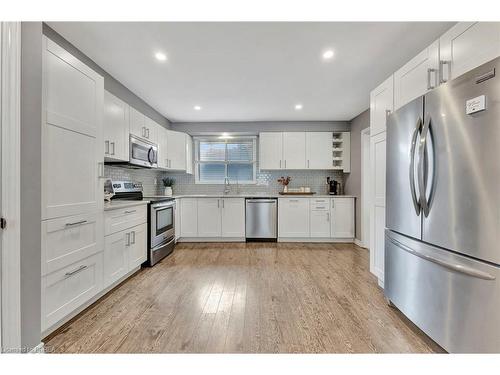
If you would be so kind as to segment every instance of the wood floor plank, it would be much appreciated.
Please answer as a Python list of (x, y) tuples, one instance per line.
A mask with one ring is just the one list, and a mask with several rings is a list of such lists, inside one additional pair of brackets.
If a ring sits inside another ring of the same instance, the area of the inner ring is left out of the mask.
[(353, 244), (253, 243), (183, 243), (176, 246), (174, 253), (152, 268), (144, 268), (44, 340), (48, 352), (63, 353), (321, 353), (430, 353), (443, 351), (398, 311), (388, 306), (374, 276), (369, 273), (369, 253)]

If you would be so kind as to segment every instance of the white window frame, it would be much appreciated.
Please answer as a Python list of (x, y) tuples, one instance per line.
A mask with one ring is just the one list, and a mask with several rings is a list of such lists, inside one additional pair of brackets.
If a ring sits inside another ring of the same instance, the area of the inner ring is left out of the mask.
[[(227, 176), (227, 166), (230, 164), (247, 164), (252, 163), (253, 167), (253, 181), (234, 181), (229, 179), (230, 184), (249, 185), (253, 185), (257, 183), (257, 179), (256, 175), (257, 171), (257, 136), (235, 136), (232, 138), (222, 139), (218, 136), (205, 136), (203, 137), (193, 137), (195, 152), (194, 166), (195, 172), (195, 184), (216, 185), (223, 185), (225, 180), (219, 181), (206, 181), (200, 180), (199, 171), (199, 164), (225, 164), (225, 176)], [(240, 140), (252, 140), (253, 144), (253, 159), (251, 162), (245, 161), (227, 161), (227, 147), (226, 150), (225, 162), (213, 161), (206, 161), (208, 162), (199, 161), (199, 141), (212, 141), (228, 143)]]

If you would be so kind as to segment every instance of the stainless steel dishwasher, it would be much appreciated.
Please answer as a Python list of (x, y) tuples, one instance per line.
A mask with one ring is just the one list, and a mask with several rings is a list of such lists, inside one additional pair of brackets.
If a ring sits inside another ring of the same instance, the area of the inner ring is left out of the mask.
[(277, 198), (246, 198), (246, 241), (277, 241)]

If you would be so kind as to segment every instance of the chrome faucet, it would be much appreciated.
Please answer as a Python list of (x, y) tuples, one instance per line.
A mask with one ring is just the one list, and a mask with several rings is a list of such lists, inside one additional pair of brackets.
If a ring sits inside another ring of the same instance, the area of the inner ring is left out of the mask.
[(224, 194), (229, 194), (230, 192), (230, 184), (229, 179), (230, 178), (226, 177), (224, 179)]

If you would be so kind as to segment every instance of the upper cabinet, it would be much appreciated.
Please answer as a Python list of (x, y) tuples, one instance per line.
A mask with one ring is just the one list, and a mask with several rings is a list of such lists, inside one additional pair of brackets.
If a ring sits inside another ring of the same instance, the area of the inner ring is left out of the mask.
[(425, 49), (394, 73), (394, 110), (395, 110), (407, 103), (439, 85), (439, 40), (437, 40)]
[(180, 132), (168, 130), (157, 124), (158, 136), (158, 144), (159, 148), (158, 155), (158, 164), (159, 168), (171, 170), (186, 170), (186, 162), (187, 158), (186, 147), (186, 134)]
[(306, 156), (307, 168), (312, 169), (332, 169), (332, 163), (333, 133), (325, 132), (306, 132)]
[(193, 174), (193, 141), (191, 136), (187, 134), (185, 134), (186, 142), (186, 173), (189, 174)]
[[(298, 169), (315, 169), (319, 170), (338, 169), (348, 171), (349, 158), (347, 157), (350, 152), (349, 142), (345, 142), (346, 148), (337, 145), (337, 153), (334, 155), (334, 132), (266, 132), (259, 134), (259, 161), (260, 169), (265, 170)], [(336, 156), (342, 158), (341, 150), (348, 163), (344, 165), (342, 162), (335, 164), (334, 160)], [(335, 134), (345, 134), (348, 139), (349, 132)]]
[(129, 161), (129, 105), (107, 91), (104, 91), (104, 156), (106, 161)]
[(459, 22), (444, 34), (440, 39), (440, 56), (442, 72), (441, 75), (441, 82), (443, 83), (450, 79), (457, 77), (464, 73), (493, 59), (500, 56), (500, 22)]
[(260, 169), (265, 170), (277, 170), (282, 168), (283, 164), (283, 133), (279, 132), (266, 132), (259, 134), (259, 161)]
[(157, 144), (158, 144), (158, 126), (155, 122), (132, 107), (130, 107), (130, 133), (135, 136), (151, 142)]
[(284, 169), (307, 169), (306, 160), (306, 139), (305, 132), (284, 132), (283, 135), (283, 153)]
[(100, 177), (103, 173), (103, 109), (104, 81), (102, 77), (48, 38), (43, 37), (43, 82), (42, 105), (43, 110), (42, 135), (42, 220), (65, 216), (94, 212), (103, 206), (103, 189)]
[(386, 131), (386, 118), (394, 110), (394, 77), (392, 74), (390, 77), (371, 92), (370, 97), (370, 136)]

